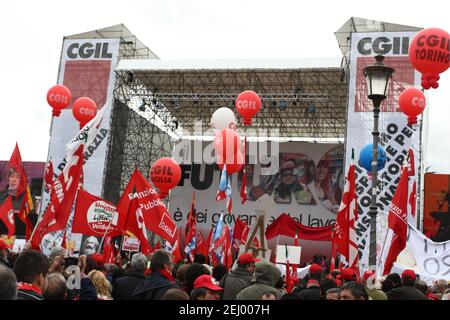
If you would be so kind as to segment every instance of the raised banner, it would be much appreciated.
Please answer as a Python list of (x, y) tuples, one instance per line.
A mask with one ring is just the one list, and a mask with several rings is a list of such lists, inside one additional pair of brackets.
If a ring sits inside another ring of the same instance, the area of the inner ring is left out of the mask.
[[(401, 174), (401, 167), (407, 156), (409, 147), (413, 149), (417, 168), (421, 165), (420, 134), (420, 118), (417, 125), (407, 125), (407, 118), (400, 110), (398, 104), (399, 95), (406, 88), (420, 85), (420, 76), (409, 62), (408, 52), (409, 44), (415, 33), (411, 32), (387, 32), (375, 33), (353, 33), (352, 38), (348, 108), (345, 163), (347, 171), (351, 161), (352, 149), (355, 153), (356, 192), (360, 211), (356, 227), (359, 250), (363, 250), (366, 244), (366, 236), (370, 224), (369, 209), (371, 201), (371, 180), (365, 169), (358, 165), (358, 157), (362, 148), (368, 144), (372, 143), (373, 119), (373, 102), (367, 98), (367, 86), (363, 71), (366, 66), (373, 65), (375, 61), (374, 56), (380, 53), (386, 57), (384, 61), (385, 65), (394, 68), (395, 72), (389, 84), (386, 100), (382, 103), (379, 122), (380, 138), (380, 144), (386, 152), (387, 158), (386, 166), (378, 172), (378, 186), (377, 203), (380, 210), (387, 212)], [(377, 252), (380, 253), (386, 233), (386, 228), (377, 229)], [(418, 175), (418, 170), (416, 170), (416, 180)]]
[[(102, 185), (106, 159), (107, 145), (109, 134), (112, 97), (115, 79), (114, 67), (117, 65), (120, 39), (64, 39), (58, 78), (58, 83), (67, 86), (72, 94), (72, 102), (67, 108), (62, 110), (60, 116), (52, 118), (48, 158), (52, 160), (54, 169), (54, 176), (58, 177), (65, 165), (66, 146), (80, 130), (78, 121), (74, 117), (72, 111), (73, 103), (80, 97), (89, 97), (96, 102), (98, 110), (105, 108), (104, 119), (101, 123), (95, 138), (87, 147), (84, 153), (83, 179), (83, 185), (86, 190), (94, 195), (101, 196), (102, 192)], [(46, 207), (50, 197), (50, 193), (43, 190), (41, 205), (38, 212), (42, 213)], [(76, 235), (73, 240), (79, 241), (82, 236)], [(63, 232), (59, 232), (58, 239), (62, 237)], [(71, 218), (68, 224), (68, 230), (71, 226)], [(43, 250), (47, 253), (45, 246)]]
[[(264, 195), (270, 196), (275, 204), (274, 208), (268, 212), (267, 225), (284, 213), (288, 214), (297, 222), (310, 227), (322, 227), (332, 225), (335, 221), (338, 208), (341, 199), (343, 183), (343, 145), (299, 142), (285, 142), (279, 144), (279, 153), (270, 157), (274, 163), (264, 165), (248, 163), (246, 167), (247, 201), (242, 205), (240, 197), (240, 191), (242, 180), (242, 172), (231, 175), (231, 180), (233, 203), (232, 215), (227, 212), (226, 201), (216, 201), (216, 195), (218, 190), (221, 171), (215, 164), (190, 164), (180, 161), (182, 169), (182, 177), (178, 186), (171, 191), (170, 195), (169, 210), (178, 226), (184, 228), (191, 204), (187, 199), (191, 199), (194, 191), (196, 195), (195, 203), (197, 226), (205, 234), (209, 233), (211, 227), (216, 225), (222, 212), (224, 212), (224, 221), (233, 225), (238, 218), (244, 222), (252, 229), (257, 220), (258, 200)], [(209, 148), (207, 143), (200, 144), (199, 151), (194, 151), (197, 141), (190, 141), (193, 152), (198, 153)], [(276, 168), (269, 174), (263, 174), (263, 167), (271, 167)], [(255, 143), (251, 142), (248, 150), (256, 150)]]

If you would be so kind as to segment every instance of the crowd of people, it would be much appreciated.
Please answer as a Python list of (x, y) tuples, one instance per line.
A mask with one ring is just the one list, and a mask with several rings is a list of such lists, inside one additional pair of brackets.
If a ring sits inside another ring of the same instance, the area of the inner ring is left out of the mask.
[(292, 288), (287, 288), (286, 281), (277, 265), (257, 259), (250, 253), (243, 253), (238, 257), (235, 267), (228, 271), (224, 265), (218, 264), (213, 267), (208, 264), (205, 255), (196, 254), (192, 262), (174, 264), (172, 255), (163, 249), (156, 250), (147, 257), (141, 253), (134, 253), (130, 259), (116, 259), (116, 264), (105, 264), (102, 255), (96, 253), (76, 258), (66, 258), (65, 248), (54, 247), (49, 256), (26, 247), (20, 254), (13, 253), (5, 242), (0, 239), (0, 300), (161, 300), (450, 300), (449, 284), (444, 280), (435, 281), (431, 287), (421, 280), (413, 270), (405, 270), (401, 275), (394, 273), (382, 278), (378, 286), (373, 282), (374, 274), (368, 271), (360, 278), (355, 270), (348, 268), (335, 269), (330, 273), (327, 269), (316, 263), (309, 265), (308, 274), (302, 279), (294, 279)]

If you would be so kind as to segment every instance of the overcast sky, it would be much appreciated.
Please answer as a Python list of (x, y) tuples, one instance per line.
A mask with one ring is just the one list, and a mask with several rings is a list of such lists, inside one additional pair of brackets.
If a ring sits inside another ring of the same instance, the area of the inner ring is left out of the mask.
[[(203, 59), (339, 57), (341, 53), (333, 33), (352, 16), (418, 27), (438, 27), (450, 32), (450, 15), (444, 1), (357, 1), (302, 1), (228, 0), (224, 1), (204, 0), (152, 0), (103, 1), (91, 0), (65, 1), (1, 1), (0, 24), (3, 36), (0, 52), (1, 74), (0, 80), (1, 110), (0, 160), (8, 160), (17, 140), (24, 161), (47, 161), (51, 110), (46, 101), (47, 90), (56, 82), (63, 37), (74, 34), (122, 23), (156, 54), (162, 59)], [(440, 89), (428, 91), (429, 131), (425, 162), (430, 169), (439, 173), (450, 173), (450, 69), (440, 77)]]

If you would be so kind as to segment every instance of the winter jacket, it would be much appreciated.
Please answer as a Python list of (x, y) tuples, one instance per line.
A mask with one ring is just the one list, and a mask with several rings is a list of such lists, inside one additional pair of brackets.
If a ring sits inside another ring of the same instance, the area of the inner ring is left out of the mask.
[(424, 294), (414, 287), (410, 286), (405, 286), (393, 289), (387, 293), (388, 300), (428, 300)]
[(223, 300), (236, 300), (236, 297), (240, 291), (250, 285), (253, 277), (253, 275), (244, 268), (239, 266), (234, 270), (229, 273), (230, 274), (225, 275), (220, 283), (220, 287), (224, 288), (223, 295)]
[(94, 284), (90, 278), (86, 277), (85, 277), (81, 279), (80, 284), (79, 300), (97, 300), (97, 290)]
[(17, 293), (17, 299), (20, 300), (44, 300), (44, 297), (40, 294), (34, 291), (30, 290), (19, 289)]
[(255, 281), (249, 286), (240, 291), (240, 292), (237, 296), (236, 300), (260, 300), (263, 293), (267, 292), (274, 293), (279, 300), (282, 296), (282, 292), (274, 287), (275, 285), (281, 277), (281, 273), (279, 269), (275, 267), (272, 263), (266, 262), (256, 263), (255, 274)]
[(175, 283), (170, 281), (166, 278), (159, 272), (152, 272), (151, 275), (144, 279), (137, 287), (133, 295), (134, 299), (141, 300), (161, 300), (162, 297), (169, 289), (178, 288), (178, 287)]
[(369, 297), (373, 300), (388, 300), (386, 293), (383, 292), (383, 291), (373, 288), (375, 289), (367, 289), (367, 290)]
[(135, 291), (138, 286), (145, 278), (143, 272), (128, 272), (122, 277), (116, 279), (113, 290), (112, 295), (115, 300), (132, 300), (134, 299), (133, 295)]

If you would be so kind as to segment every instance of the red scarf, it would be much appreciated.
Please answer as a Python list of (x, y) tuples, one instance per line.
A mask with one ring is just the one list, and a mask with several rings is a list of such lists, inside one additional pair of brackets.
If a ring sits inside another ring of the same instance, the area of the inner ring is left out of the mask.
[(42, 290), (36, 286), (32, 284), (20, 282), (18, 282), (18, 290), (22, 290), (31, 291), (37, 294), (42, 296)]
[(175, 280), (172, 275), (168, 271), (164, 269), (161, 269), (157, 271), (162, 274), (166, 279), (172, 282), (175, 282)]

